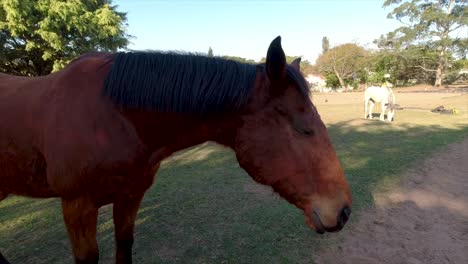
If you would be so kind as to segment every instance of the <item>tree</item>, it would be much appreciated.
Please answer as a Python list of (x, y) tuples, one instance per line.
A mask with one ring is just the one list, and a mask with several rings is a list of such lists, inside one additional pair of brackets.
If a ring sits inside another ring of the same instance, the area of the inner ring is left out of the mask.
[(214, 55), (213, 56), (213, 51), (211, 47), (210, 46), (207, 54), (208, 57), (213, 57)]
[(329, 40), (325, 35), (322, 39), (322, 54), (327, 52), (329, 49)]
[(125, 48), (128, 44), (129, 35), (126, 34), (126, 14), (116, 11), (116, 6), (111, 6), (111, 0), (72, 0), (68, 1), (52, 0), (0, 0), (0, 71), (14, 74), (35, 76), (48, 74), (62, 68), (72, 59), (88, 51), (115, 51), (120, 48)]
[[(303, 74), (307, 74), (314, 73), (315, 71), (315, 69), (313, 65), (307, 60), (302, 59), (300, 63), (300, 69)], [(296, 59), (302, 56), (290, 56), (286, 55), (286, 62), (289, 64)], [(264, 57), (262, 57), (259, 62), (260, 63), (264, 63), (266, 62), (266, 58)]]
[(382, 36), (377, 42), (381, 46), (389, 46), (398, 49), (405, 49), (413, 45), (423, 46), (437, 51), (437, 60), (435, 68), (427, 68), (421, 65), (416, 65), (420, 68), (429, 72), (435, 73), (435, 78), (434, 85), (438, 86), (442, 85), (442, 80), (449, 60), (455, 50), (461, 54), (466, 54), (466, 41), (456, 36), (450, 34), (466, 28), (468, 24), (468, 11), (466, 7), (466, 0), (385, 0), (383, 7), (394, 6), (393, 10), (388, 14), (388, 18), (396, 19), (405, 25), (389, 33), (384, 37)]
[(243, 63), (255, 64), (255, 61), (253, 60), (240, 57), (236, 56), (222, 56), (222, 58), (230, 60), (237, 61)]
[(335, 76), (339, 83), (341, 87), (345, 88), (346, 86), (345, 81), (352, 81), (358, 72), (362, 67), (364, 59), (367, 55), (367, 51), (363, 48), (355, 44), (349, 43), (337, 46), (320, 55), (316, 62), (316, 67), (318, 68), (319, 72), (326, 76)]
[(399, 51), (391, 50), (382, 50), (381, 51), (370, 53), (358, 75), (362, 82), (372, 85), (380, 85), (383, 83), (388, 81), (393, 84), (398, 86), (405, 85), (409, 83), (420, 82), (428, 83), (434, 81), (434, 75), (428, 73), (428, 72), (417, 66), (421, 66), (425, 68), (435, 67), (435, 63), (436, 53), (433, 51), (420, 46), (413, 46), (407, 49)]

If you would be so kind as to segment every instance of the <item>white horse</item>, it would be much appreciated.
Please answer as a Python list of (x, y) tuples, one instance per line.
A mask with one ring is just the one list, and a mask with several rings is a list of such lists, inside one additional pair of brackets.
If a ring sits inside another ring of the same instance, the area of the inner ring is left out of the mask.
[[(381, 103), (381, 109), (380, 120), (384, 122), (384, 114), (387, 108), (388, 109), (387, 116), (388, 121), (393, 121), (394, 114), (395, 108), (395, 97), (392, 89), (388, 87), (371, 86), (366, 89), (364, 97), (365, 97), (365, 119), (367, 118), (372, 119), (372, 113), (375, 103)], [(370, 101), (369, 112), (368, 111), (368, 107)]]

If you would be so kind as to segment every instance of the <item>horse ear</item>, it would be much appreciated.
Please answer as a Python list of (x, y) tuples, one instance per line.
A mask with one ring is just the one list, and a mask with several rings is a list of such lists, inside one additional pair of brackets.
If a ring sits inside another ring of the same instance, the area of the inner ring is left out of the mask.
[(292, 66), (295, 70), (300, 71), (300, 66), (301, 58), (299, 58), (301, 57), (297, 58), (293, 61), (291, 61), (293, 62), (289, 65)]
[(281, 37), (279, 36), (273, 40), (270, 45), (268, 49), (266, 60), (266, 69), (268, 77), (273, 80), (277, 80), (281, 79), (285, 77), (286, 57), (281, 45)]

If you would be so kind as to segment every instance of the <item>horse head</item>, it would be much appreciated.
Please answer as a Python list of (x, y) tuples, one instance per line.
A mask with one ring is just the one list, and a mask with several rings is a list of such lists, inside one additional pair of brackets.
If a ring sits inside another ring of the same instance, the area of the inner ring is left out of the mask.
[(270, 43), (265, 64), (258, 66), (256, 80), (252, 96), (247, 107), (248, 111), (240, 117), (240, 121), (235, 134), (235, 141), (233, 147), (240, 165), (253, 179), (260, 183), (271, 186), (277, 193), (288, 201), (304, 211), (307, 224), (318, 233), (340, 231), (350, 216), (352, 202), (351, 193), (342, 168), (329, 138), (326, 128), (310, 98), (307, 85), (300, 71), (300, 59), (296, 59), (291, 64), (287, 64), (280, 37), (278, 37)]

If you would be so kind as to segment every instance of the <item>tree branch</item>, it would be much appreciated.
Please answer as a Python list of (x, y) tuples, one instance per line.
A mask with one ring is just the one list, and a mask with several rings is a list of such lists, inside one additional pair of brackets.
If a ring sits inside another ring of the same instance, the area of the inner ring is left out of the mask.
[(430, 72), (437, 72), (437, 70), (428, 69), (422, 66), (418, 65), (412, 67), (419, 68), (420, 68), (425, 71)]

